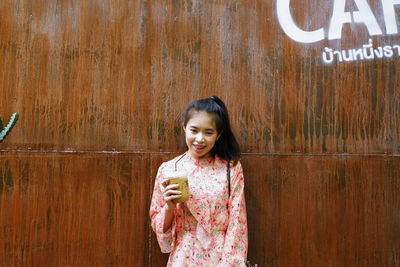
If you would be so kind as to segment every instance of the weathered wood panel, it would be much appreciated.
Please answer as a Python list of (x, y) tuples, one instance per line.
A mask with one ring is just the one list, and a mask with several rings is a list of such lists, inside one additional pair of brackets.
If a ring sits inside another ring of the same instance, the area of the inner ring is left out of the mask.
[[(156, 239), (149, 226), (148, 209), (155, 174), (160, 163), (172, 157), (171, 155), (89, 155), (71, 156), (25, 155), (7, 154), (1, 156), (0, 233), (2, 241), (0, 248), (0, 262), (5, 266), (47, 265), (51, 266), (164, 266), (168, 256), (160, 253)], [(398, 158), (388, 157), (343, 157), (253, 156), (247, 155), (242, 160), (245, 170), (250, 246), (249, 258), (261, 266), (396, 266), (400, 259), (399, 207), (400, 171)]]
[[(161, 254), (150, 228), (147, 213), (154, 176), (159, 164), (181, 149), (180, 113), (190, 100), (217, 94), (225, 101), (230, 111), (233, 128), (246, 155), (243, 161), (247, 178), (246, 194), (249, 213), (250, 259), (262, 266), (399, 266), (399, 211), (400, 95), (400, 63), (399, 5), (388, 1), (252, 1), (140, 0), (92, 1), (0, 0), (0, 116), (5, 119), (17, 110), (21, 118), (12, 132), (0, 146), (0, 239), (0, 264), (7, 266), (163, 266), (168, 256)], [(305, 43), (294, 40), (283, 24), (290, 23), (290, 17), (303, 34), (323, 29), (321, 41)], [(343, 2), (344, 23), (339, 38), (328, 38), (339, 23), (333, 23), (334, 6)], [(349, 52), (369, 44), (371, 38), (373, 58), (343, 59)], [(337, 51), (334, 62), (323, 61), (323, 51)], [(282, 2), (285, 15), (277, 14)]]
[(150, 158), (146, 155), (57, 155), (1, 154), (0, 159), (0, 240), (0, 266), (147, 266), (149, 250), (148, 238), (149, 232), (148, 218), (150, 175)]
[(300, 156), (261, 156), (257, 157), (249, 156), (243, 162), (246, 180), (246, 197), (248, 212), (250, 245), (249, 258), (260, 266), (398, 266), (400, 261), (400, 219), (399, 215), (400, 197), (398, 193), (400, 189), (400, 158), (376, 157), (336, 157)]
[[(220, 95), (227, 103), (231, 111), (233, 124), (245, 151), (263, 153), (321, 152), (328, 153), (400, 153), (400, 133), (399, 60), (397, 49), (392, 50), (392, 58), (324, 64), (320, 56), (326, 46), (335, 49), (349, 49), (361, 47), (372, 38), (374, 47), (400, 44), (400, 35), (369, 36), (363, 24), (346, 23), (343, 27), (342, 39), (305, 44), (293, 41), (283, 32), (278, 21), (275, 1), (134, 1), (8, 1), (0, 2), (0, 72), (2, 92), (0, 104), (3, 117), (15, 111), (21, 112), (21, 119), (12, 137), (2, 148), (34, 149), (91, 150), (105, 149), (144, 151), (176, 151), (180, 132), (180, 114), (188, 101), (214, 94)], [(291, 1), (292, 16), (303, 30), (313, 30), (323, 26), (328, 34), (334, 1)], [(385, 25), (380, 6), (377, 1), (371, 6), (382, 30)], [(349, 3), (347, 9), (355, 11), (356, 7)]]

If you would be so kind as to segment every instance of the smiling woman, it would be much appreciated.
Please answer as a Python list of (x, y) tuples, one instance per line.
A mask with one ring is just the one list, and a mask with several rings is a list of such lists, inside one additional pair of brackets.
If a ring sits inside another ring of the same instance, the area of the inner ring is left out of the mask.
[[(213, 97), (192, 102), (188, 105), (184, 113), (183, 126), (186, 142), (188, 149), (186, 153), (162, 164), (159, 168), (154, 187), (150, 213), (152, 228), (156, 234), (162, 252), (170, 254), (167, 266), (246, 266), (247, 249), (248, 245), (247, 221), (244, 192), (244, 180), (242, 168), (239, 160), (240, 152), (238, 144), (230, 128), (228, 112), (223, 102), (217, 97)], [(177, 184), (169, 181), (173, 178), (188, 181), (190, 196), (185, 202), (176, 201), (182, 197), (182, 188)]]
[(185, 134), (185, 138), (188, 148), (188, 152), (193, 157), (197, 159), (210, 156), (210, 152), (214, 146), (220, 135), (217, 130), (215, 123), (214, 116), (204, 111), (193, 111), (190, 119), (186, 126), (183, 126)]

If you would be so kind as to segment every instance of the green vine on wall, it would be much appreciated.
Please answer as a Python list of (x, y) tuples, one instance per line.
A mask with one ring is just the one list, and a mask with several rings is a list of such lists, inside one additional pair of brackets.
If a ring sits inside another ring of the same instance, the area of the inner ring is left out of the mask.
[(13, 113), (7, 125), (4, 127), (3, 123), (1, 119), (0, 117), (0, 141), (1, 143), (14, 126), (19, 117), (18, 113)]

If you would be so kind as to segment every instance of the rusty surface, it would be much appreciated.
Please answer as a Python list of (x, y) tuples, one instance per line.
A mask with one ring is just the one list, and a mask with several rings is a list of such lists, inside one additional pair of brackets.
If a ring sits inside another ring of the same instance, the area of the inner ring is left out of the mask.
[[(400, 153), (400, 108), (399, 86), (400, 82), (398, 57), (325, 66), (321, 62), (321, 51), (326, 47), (346, 49), (360, 47), (368, 42), (368, 34), (362, 25), (344, 25), (342, 40), (323, 41), (306, 45), (294, 42), (284, 34), (277, 20), (274, 1), (255, 1), (248, 3), (241, 1), (112, 1), (15, 1), (7, 0), (0, 3), (0, 71), (2, 94), (0, 104), (3, 117), (17, 111), (21, 113), (20, 121), (8, 143), (1, 146), (5, 149), (60, 150), (96, 150), (100, 149), (132, 151), (178, 151), (177, 140), (180, 133), (180, 113), (189, 100), (216, 94), (223, 98), (231, 111), (234, 128), (239, 136), (244, 151), (262, 153), (320, 152), (327, 153)], [(326, 1), (292, 2), (293, 15), (300, 27), (328, 27), (333, 3)], [(399, 34), (374, 38), (374, 46), (400, 44)], [(379, 12), (379, 5), (374, 5), (380, 25), (383, 29), (383, 19)]]
[[(294, 43), (281, 29), (276, 12), (276, 1), (250, 1), (138, 0), (94, 1), (0, 0), (0, 117), (5, 120), (14, 112), (19, 112), (20, 118), (12, 132), (0, 146), (0, 262), (6, 266), (163, 266), (168, 255), (162, 255), (150, 230), (147, 212), (155, 173), (160, 163), (182, 150), (181, 113), (188, 101), (216, 94), (228, 105), (233, 129), (245, 154), (243, 162), (247, 182), (246, 193), (249, 213), (250, 259), (262, 266), (397, 266), (400, 261), (399, 201), (400, 107), (400, 57), (326, 64), (321, 61), (321, 52), (327, 47), (338, 50), (362, 47), (371, 38), (375, 47), (400, 44), (400, 34), (370, 37), (363, 24), (345, 24), (340, 40), (325, 40), (311, 44)], [(307, 30), (328, 29), (334, 1), (308, 1), (290, 1), (290, 10), (299, 27)], [(381, 1), (368, 1), (380, 27), (384, 30)], [(353, 1), (346, 1), (346, 10), (357, 10)], [(399, 14), (397, 5), (395, 11), (398, 28)]]
[(399, 189), (400, 163), (399, 158), (373, 157), (315, 157), (279, 156), (275, 157), (262, 156), (258, 157), (246, 157), (243, 162), (246, 180), (246, 196), (249, 225), (249, 258), (261, 266), (397, 266), (400, 258), (400, 219), (399, 215), (400, 201)]
[[(164, 266), (168, 255), (161, 254), (155, 236), (150, 229), (148, 215), (149, 203), (155, 174), (160, 163), (173, 155), (135, 155), (131, 154), (107, 156), (103, 155), (23, 155), (7, 154), (0, 156), (0, 234), (2, 241), (0, 248), (1, 262), (7, 266), (45, 265), (68, 266)], [(250, 247), (249, 258), (260, 266), (352, 266), (356, 265), (375, 266), (396, 266), (400, 256), (400, 234), (399, 230), (400, 188), (400, 160), (395, 157), (337, 157), (333, 158), (286, 156), (245, 156), (242, 161), (245, 171)]]
[(93, 155), (0, 155), (0, 237), (2, 241), (0, 245), (0, 261), (3, 266), (147, 266), (149, 250), (148, 240), (149, 230), (148, 218), (150, 173), (150, 158), (146, 155), (113, 156)]

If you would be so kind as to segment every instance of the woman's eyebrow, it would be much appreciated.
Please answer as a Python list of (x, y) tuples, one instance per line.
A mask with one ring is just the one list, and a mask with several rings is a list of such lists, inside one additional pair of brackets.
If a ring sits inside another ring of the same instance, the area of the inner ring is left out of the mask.
[[(215, 129), (211, 128), (207, 128), (203, 130), (208, 131), (213, 131), (214, 133)], [(190, 130), (191, 129), (199, 130), (199, 128), (195, 126), (190, 126)]]

